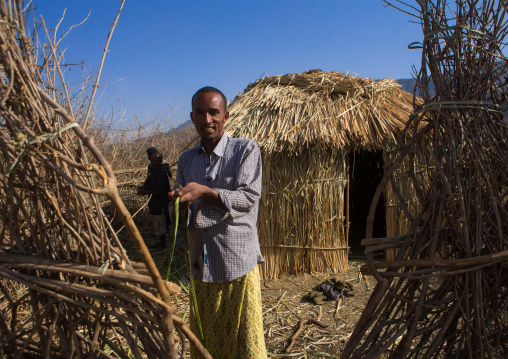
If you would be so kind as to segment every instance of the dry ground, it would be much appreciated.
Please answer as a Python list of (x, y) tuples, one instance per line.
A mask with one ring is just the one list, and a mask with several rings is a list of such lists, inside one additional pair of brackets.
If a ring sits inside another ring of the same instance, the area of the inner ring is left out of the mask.
[[(266, 280), (261, 283), (265, 334), (265, 340), (270, 358), (339, 358), (347, 340), (359, 318), (375, 284), (373, 277), (368, 277), (367, 281), (359, 275), (359, 267), (365, 262), (360, 256), (349, 261), (349, 269), (345, 272), (337, 274), (323, 273), (306, 274), (297, 276), (289, 276), (275, 280)], [(330, 277), (338, 278), (352, 284), (354, 288), (353, 296), (344, 298), (337, 307), (337, 301), (327, 301), (322, 305), (316, 305), (306, 300), (307, 293)], [(185, 271), (185, 264), (182, 250), (176, 250), (172, 267), (171, 280), (177, 283)], [(155, 249), (151, 251), (156, 263), (165, 277), (170, 255), (170, 249)], [(174, 297), (175, 309), (188, 320), (188, 294), (183, 290), (180, 295)], [(310, 323), (303, 325), (303, 330), (296, 339), (290, 354), (285, 351), (291, 341), (290, 339), (298, 329), (301, 321), (310, 317), (325, 325), (326, 328)], [(129, 250), (131, 258), (135, 260), (136, 254), (133, 248)]]
[[(357, 322), (370, 295), (373, 281), (370, 277), (366, 283), (365, 278), (359, 278), (359, 266), (364, 262), (356, 260), (349, 263), (349, 268), (346, 272), (337, 274), (324, 274), (320, 273), (286, 277), (276, 280), (265, 281), (262, 290), (265, 336), (266, 343), (271, 357), (282, 358), (286, 357), (297, 358), (339, 358), (347, 340)], [(309, 291), (331, 276), (347, 281), (354, 286), (353, 296), (344, 298), (341, 302), (327, 301), (322, 305), (316, 305), (307, 301), (305, 297)], [(313, 318), (328, 327), (322, 328), (314, 324), (304, 324), (304, 329), (296, 339), (291, 353), (284, 352), (288, 346), (291, 338), (298, 328), (301, 321), (309, 317)]]

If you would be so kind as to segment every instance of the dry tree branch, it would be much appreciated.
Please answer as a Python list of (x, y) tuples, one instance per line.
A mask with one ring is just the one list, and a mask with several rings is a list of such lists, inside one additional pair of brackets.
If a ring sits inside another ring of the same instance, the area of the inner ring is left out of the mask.
[(124, 4), (126, 0), (122, 0), (120, 8), (114, 21), (109, 30), (108, 36), (101, 60), (96, 78), (95, 84), (92, 91), (91, 97), (87, 111), (84, 117), (82, 126), (86, 129), (89, 115), (92, 107), (96, 92), (99, 86), (98, 85), (100, 78), (106, 55), (108, 51), (109, 44), (113, 34), (115, 28), (116, 28), (119, 17), (123, 9)]
[[(116, 182), (112, 169), (95, 145), (83, 131), (79, 125), (73, 128), (78, 137), (91, 152), (104, 170), (104, 183), (102, 188), (98, 190), (97, 189), (87, 188), (91, 192), (106, 195), (117, 209), (120, 218), (126, 227), (128, 232), (149, 272), (156, 287), (164, 302), (171, 308), (171, 301), (159, 271), (155, 264), (145, 243), (130, 214), (126, 208), (117, 191)], [(59, 104), (54, 101), (39, 88), (39, 94), (43, 100), (47, 103), (64, 119), (69, 123), (75, 122)], [(166, 342), (170, 357), (177, 357), (176, 349), (173, 343), (175, 342), (174, 338), (172, 322), (170, 317), (166, 317), (169, 318), (164, 322), (169, 326), (165, 329), (168, 335)], [(83, 186), (73, 184), (79, 188)], [(71, 180), (66, 175), (66, 179)]]
[(286, 353), (290, 353), (292, 350), (296, 340), (303, 330), (304, 329), (304, 325), (310, 323), (319, 326), (323, 328), (327, 328), (328, 326), (311, 317), (307, 317), (299, 322), (299, 325), (297, 330), (290, 339), (290, 342), (288, 346), (285, 350)]

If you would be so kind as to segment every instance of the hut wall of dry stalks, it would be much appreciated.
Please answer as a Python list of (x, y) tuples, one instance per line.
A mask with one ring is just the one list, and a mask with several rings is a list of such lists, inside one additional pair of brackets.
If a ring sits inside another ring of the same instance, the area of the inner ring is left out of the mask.
[[(359, 78), (348, 74), (333, 72), (325, 73), (318, 70), (313, 70), (303, 73), (263, 78), (248, 86), (244, 93), (238, 96), (229, 106), (230, 116), (226, 129), (229, 135), (236, 137), (246, 137), (255, 140), (261, 149), (263, 161), (263, 187), (258, 226), (261, 247), (266, 263), (261, 267), (263, 277), (277, 278), (284, 274), (293, 274), (307, 272), (337, 272), (348, 267), (348, 225), (351, 220), (348, 216), (349, 176), (348, 152), (356, 150), (385, 150), (404, 126), (413, 108), (413, 96), (403, 91), (394, 80), (388, 79), (377, 81)], [(394, 218), (389, 223), (389, 232), (404, 227), (402, 210), (397, 202), (397, 207), (388, 214)]]
[(346, 161), (345, 151), (330, 149), (326, 151), (305, 150), (299, 155), (276, 154), (265, 160), (263, 176), (263, 195), (260, 203), (259, 220), (259, 235), (261, 239), (261, 249), (266, 261), (262, 268), (264, 275), (277, 278), (286, 273), (303, 272), (320, 272), (335, 271), (346, 268), (348, 252), (345, 230), (344, 196), (347, 180), (345, 169)]
[[(428, 188), (430, 179), (435, 168), (432, 160), (431, 151), (432, 144), (426, 139), (421, 144), (415, 146), (411, 156), (406, 156), (397, 167), (393, 171), (393, 177), (390, 182), (384, 188), (386, 227), (386, 236), (390, 238), (404, 235), (409, 229), (411, 221), (422, 209), (422, 204), (419, 197), (415, 192), (420, 188)], [(390, 158), (393, 154), (395, 143), (391, 142), (384, 152), (384, 163), (390, 163)], [(396, 252), (396, 248), (391, 247), (384, 250), (386, 260), (390, 261), (394, 260)], [(403, 140), (408, 141), (408, 137)]]

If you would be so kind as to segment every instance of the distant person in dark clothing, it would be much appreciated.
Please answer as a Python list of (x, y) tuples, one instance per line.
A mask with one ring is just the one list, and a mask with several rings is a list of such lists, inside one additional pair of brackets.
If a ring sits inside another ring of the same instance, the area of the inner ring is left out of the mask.
[[(147, 154), (148, 160), (150, 161), (147, 167), (147, 177), (143, 185), (144, 186), (150, 181), (152, 172), (151, 157), (154, 154), (160, 152), (154, 147), (149, 147), (146, 152)], [(165, 160), (163, 160), (161, 165), (164, 170), (166, 171), (168, 178), (172, 178), (172, 171), (171, 171), (169, 163)], [(166, 220), (167, 230), (170, 231), (171, 221), (169, 214), (166, 216)]]
[[(164, 159), (161, 165), (165, 170), (167, 174), (168, 178), (172, 178), (172, 174), (169, 163), (165, 160)], [(147, 152), (147, 156), (149, 161), (151, 161), (151, 157), (154, 153), (158, 153), (159, 151), (154, 147), (149, 147), (146, 152)], [(151, 176), (152, 169), (151, 162), (150, 162), (147, 167), (147, 179), (148, 181), (150, 174)]]
[(168, 207), (169, 203), (168, 194), (170, 187), (166, 169), (162, 166), (163, 160), (162, 154), (155, 152), (150, 159), (150, 166), (151, 172), (144, 185), (138, 188), (138, 194), (143, 195), (151, 195), (148, 205), (149, 211), (152, 217), (153, 223), (153, 234), (159, 238), (159, 246), (163, 249), (166, 245), (165, 239), (167, 230), (166, 219), (168, 212)]

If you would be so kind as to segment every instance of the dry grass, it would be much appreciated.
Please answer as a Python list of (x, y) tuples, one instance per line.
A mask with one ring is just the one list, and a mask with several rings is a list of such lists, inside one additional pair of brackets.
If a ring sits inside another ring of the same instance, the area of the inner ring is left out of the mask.
[[(352, 261), (340, 274), (332, 275), (328, 273), (308, 273), (295, 276), (289, 276), (285, 275), (278, 279), (266, 279), (261, 283), (264, 334), (269, 358), (339, 358), (349, 337), (355, 326), (372, 291), (371, 284), (360, 273), (360, 268), (364, 261)], [(307, 293), (331, 276), (336, 277), (353, 285), (353, 297), (345, 297), (338, 306), (336, 301), (327, 301), (322, 305), (316, 305), (306, 300)], [(174, 307), (185, 321), (189, 321), (189, 298), (187, 293), (184, 289), (180, 294), (172, 296)], [(178, 282), (185, 272), (184, 255), (182, 250), (177, 249), (171, 272), (172, 281)], [(323, 328), (313, 324), (305, 324), (303, 332), (296, 338), (291, 352), (287, 352), (291, 337), (295, 334), (300, 322), (307, 318), (313, 318), (328, 327)], [(153, 255), (159, 267), (166, 268), (170, 253), (169, 249), (153, 251)], [(132, 252), (134, 259), (136, 253)]]
[[(138, 226), (151, 226), (151, 221), (146, 204), (148, 200), (148, 196), (141, 196), (137, 194), (137, 186), (141, 185), (146, 178), (147, 164), (146, 148), (155, 147), (163, 154), (163, 158), (171, 165), (174, 180), (176, 176), (177, 160), (182, 152), (197, 141), (197, 136), (193, 126), (186, 127), (178, 130), (172, 130), (169, 124), (170, 118), (159, 119), (147, 125), (131, 125), (126, 128), (122, 128), (117, 121), (108, 122), (108, 119), (100, 119), (92, 118), (89, 131), (93, 134), (95, 142), (113, 168), (118, 184), (118, 190), (121, 198)], [(110, 201), (105, 199), (101, 204), (105, 212), (112, 221), (115, 228), (120, 228), (121, 224)]]

